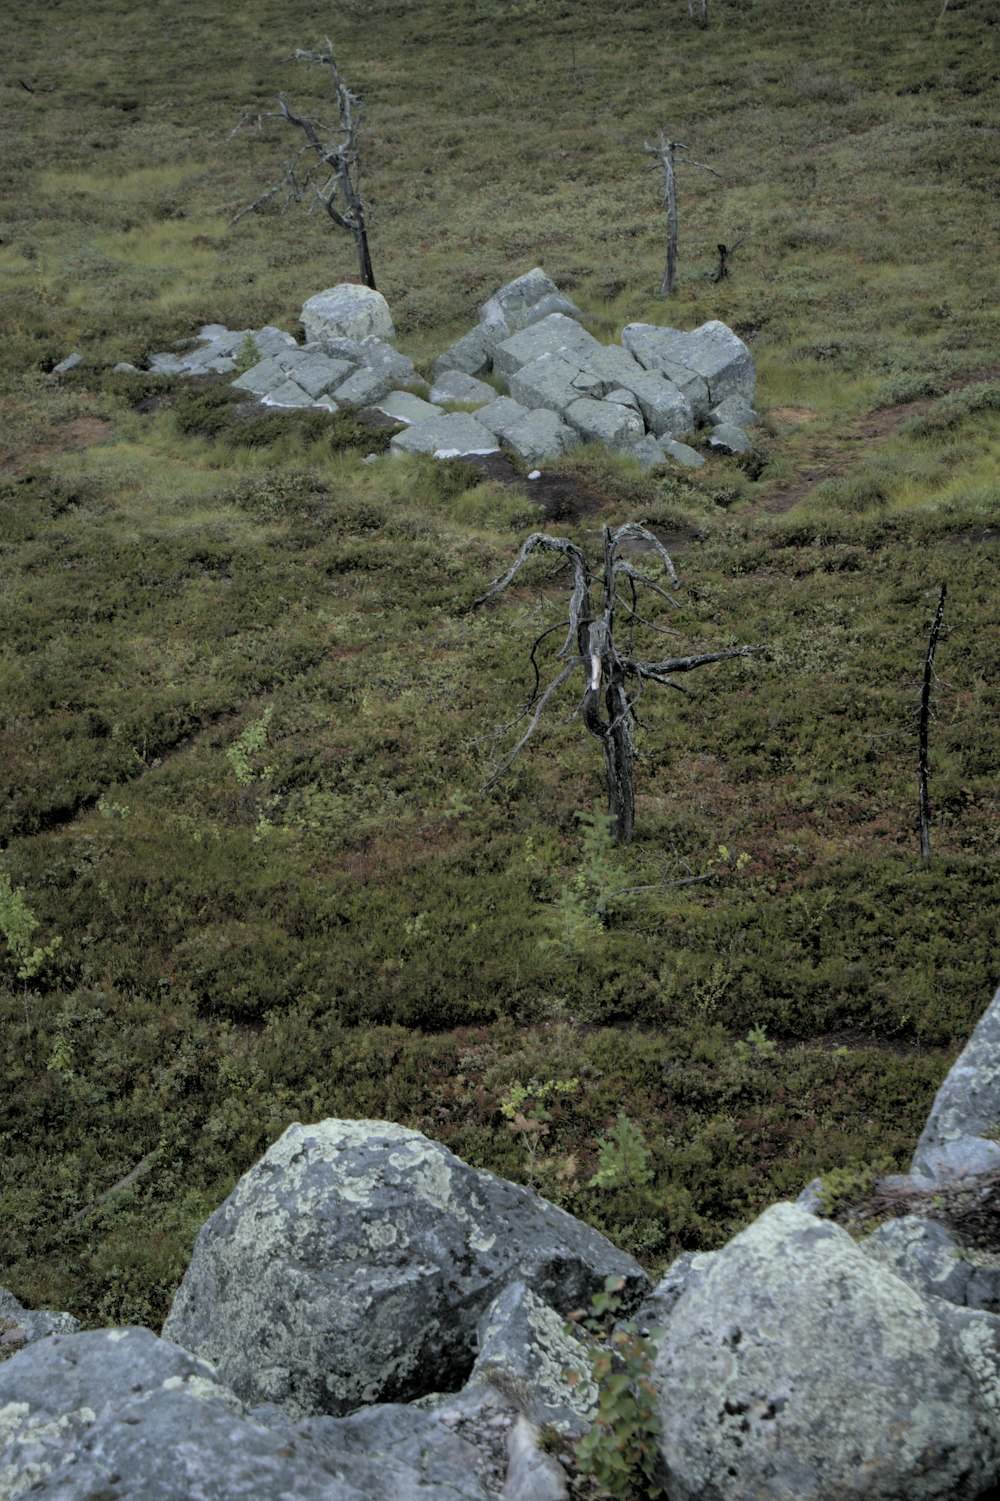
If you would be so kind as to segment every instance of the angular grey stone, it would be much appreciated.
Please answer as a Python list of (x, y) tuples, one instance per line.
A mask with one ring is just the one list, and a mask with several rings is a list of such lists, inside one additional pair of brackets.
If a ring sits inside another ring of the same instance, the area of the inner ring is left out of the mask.
[(481, 325), (458, 339), (436, 360), (431, 374), (434, 380), (447, 371), (456, 370), (476, 377), (491, 370), (493, 351), (500, 339), (501, 330), (485, 325)]
[(313, 397), (301, 387), (290, 377), (286, 377), (283, 383), (266, 392), (262, 398), (262, 404), (270, 406), (289, 409), (308, 407), (313, 404)]
[(558, 312), (579, 321), (584, 317), (579, 307), (563, 294), (557, 292), (545, 295), (527, 309), (522, 316), (521, 326), (525, 327), (546, 317), (551, 313)]
[[(540, 303), (547, 299), (554, 299), (560, 304), (569, 301), (562, 297), (557, 286), (539, 266), (503, 286), (483, 304), (480, 310), (480, 322), (486, 324), (506, 324), (510, 330), (517, 331), (538, 320), (532, 316)], [(552, 312), (566, 313), (566, 308), (554, 304), (547, 307), (542, 316), (547, 316)], [(579, 312), (570, 302), (575, 314)]]
[[(591, 1376), (588, 1347), (567, 1330), (565, 1319), (519, 1280), (508, 1285), (490, 1306), (477, 1325), (479, 1351), (468, 1385), (487, 1382), (510, 1394), (535, 1424), (550, 1424), (565, 1433), (581, 1433), (596, 1416), (598, 1393)], [(568, 1370), (579, 1372), (580, 1380), (572, 1387), (565, 1378)]]
[(944, 1145), (961, 1137), (988, 1138), (1000, 1122), (1000, 991), (998, 989), (968, 1042), (939, 1089), (915, 1152), (912, 1165), (914, 1171), (934, 1176), (936, 1159)]
[(58, 375), (69, 372), (77, 368), (83, 364), (83, 357), (75, 351), (53, 367), (52, 373)]
[(138, 373), (137, 367), (129, 362), (118, 362), (112, 368), (112, 373)]
[(964, 1305), (973, 1267), (961, 1256), (957, 1243), (942, 1225), (919, 1216), (909, 1215), (888, 1221), (877, 1228), (860, 1246), (865, 1253), (903, 1279), (924, 1297), (933, 1296), (958, 1305)]
[(499, 445), (494, 435), (469, 413), (445, 413), (439, 417), (425, 419), (415, 423), (404, 433), (395, 435), (390, 441), (390, 451), (395, 454), (416, 453), (430, 453), (439, 458), (457, 457), (463, 455), (483, 455), (499, 452)]
[(390, 390), (390, 380), (378, 371), (363, 366), (351, 374), (342, 384), (335, 388), (332, 394), (341, 405), (356, 407), (371, 405), (384, 399)]
[(185, 373), (186, 363), (182, 357), (169, 353), (156, 353), (149, 358), (149, 370), (154, 373), (169, 375)]
[(229, 332), (226, 326), (218, 323), (203, 325), (199, 331), (198, 339), (209, 340), (217, 338)]
[(79, 1329), (79, 1321), (68, 1313), (45, 1310), (31, 1310), (24, 1308), (9, 1290), (0, 1285), (0, 1359), (7, 1349), (20, 1347), (51, 1335), (72, 1333)]
[[(391, 1122), (331, 1121), (289, 1128), (204, 1226), (164, 1327), (165, 1334), (213, 1360), (237, 1394), (253, 1401), (274, 1401), (294, 1415), (346, 1412), (362, 1404), (457, 1389), (473, 1364), (475, 1324), (502, 1288), (518, 1277), (560, 1312), (582, 1305), (610, 1274), (625, 1277), (625, 1297), (637, 1302), (648, 1285), (638, 1265), (591, 1229), (526, 1189), (468, 1167), (439, 1144)], [(467, 414), (450, 414), (406, 431), (392, 442), (411, 440), (421, 427), (453, 429), (476, 421)], [(461, 440), (450, 451), (469, 451)]]
[(822, 1213), (823, 1206), (822, 1179), (818, 1177), (810, 1181), (794, 1201), (797, 1206), (817, 1215)]
[(743, 428), (759, 422), (759, 417), (751, 404), (738, 394), (726, 398), (709, 413), (709, 420), (713, 425), (730, 424)]
[(496, 372), (508, 378), (527, 365), (547, 354), (563, 354), (569, 359), (587, 356), (602, 347), (597, 340), (577, 323), (563, 314), (553, 313), (533, 324), (529, 325), (497, 345), (493, 352), (493, 367)]
[(232, 382), (234, 388), (248, 391), (259, 396), (263, 396), (282, 385), (289, 377), (290, 371), (309, 357), (302, 353), (301, 359), (294, 359), (289, 356), (271, 356), (252, 366)]
[(704, 456), (688, 445), (672, 439), (661, 444), (665, 455), (683, 467), (694, 468), (702, 467), (705, 462)]
[(713, 428), (709, 441), (712, 447), (723, 449), (732, 454), (736, 454), (753, 451), (753, 445), (748, 435), (739, 427), (727, 423), (718, 425)]
[(602, 398), (620, 405), (628, 407), (641, 416), (642, 412), (637, 398), (633, 392), (623, 387), (616, 387), (607, 391)]
[(584, 441), (601, 443), (615, 451), (629, 451), (644, 435), (644, 426), (641, 418), (632, 410), (607, 401), (600, 401), (584, 397), (570, 404), (566, 410), (566, 419), (580, 434)]
[(534, 465), (559, 458), (579, 444), (579, 437), (575, 430), (563, 422), (557, 413), (546, 409), (539, 409), (506, 427), (502, 435), (503, 443), (527, 464)]
[(664, 1329), (671, 1313), (682, 1294), (701, 1285), (717, 1253), (713, 1252), (701, 1253), (686, 1252), (681, 1254), (669, 1267), (648, 1297), (644, 1300), (634, 1315), (633, 1322), (642, 1335), (649, 1336), (654, 1329)]
[(443, 372), (435, 378), (431, 388), (430, 401), (440, 403), (486, 404), (493, 401), (498, 394), (493, 387), (464, 372), (452, 370)]
[(971, 1501), (1000, 1474), (1000, 1431), (995, 1406), (1000, 1385), (994, 1325), (989, 1316), (922, 1299), (914, 1289), (869, 1257), (842, 1230), (790, 1204), (778, 1204), (716, 1254), (703, 1279), (681, 1294), (667, 1322), (653, 1371), (671, 1501), (749, 1501), (763, 1496), (808, 1501), (845, 1497), (898, 1501)]
[(410, 384), (417, 374), (412, 360), (397, 350), (382, 337), (368, 336), (360, 341), (358, 346), (362, 363), (381, 374), (394, 386), (404, 386)]
[(502, 1501), (568, 1501), (569, 1491), (566, 1475), (556, 1458), (540, 1449), (540, 1432), (523, 1414), (517, 1420), (508, 1436), (509, 1465), (502, 1493)]
[(377, 403), (375, 409), (391, 417), (396, 421), (410, 425), (430, 418), (444, 415), (442, 408), (408, 392), (402, 391), (392, 391)]
[(372, 335), (391, 342), (395, 336), (391, 314), (385, 298), (377, 291), (360, 285), (343, 283), (314, 295), (303, 304), (301, 318), (308, 340), (343, 337), (360, 340)]
[[(692, 332), (643, 324), (630, 324), (622, 332), (622, 342), (644, 366), (662, 370), (677, 384), (691, 402), (699, 419), (729, 396), (739, 395), (752, 404), (756, 377), (754, 363), (747, 346), (725, 325), (717, 320), (711, 320)], [(684, 370), (704, 381), (707, 388), (707, 404), (703, 404), (700, 392), (688, 389), (680, 373)]]
[(925, 1165), (925, 1172), (933, 1181), (973, 1179), (981, 1175), (996, 1175), (1000, 1170), (1000, 1146), (995, 1140), (972, 1136), (963, 1136), (943, 1143), (924, 1153), (921, 1160)]
[(531, 409), (509, 397), (500, 396), (476, 412), (476, 420), (496, 435), (503, 438), (509, 430), (516, 426), (531, 414)]
[[(491, 1501), (491, 1494), (478, 1473), (484, 1468), (476, 1449), (432, 1412), (401, 1404), (378, 1404), (360, 1410), (346, 1418), (313, 1417), (293, 1425), (285, 1420), (284, 1431), (292, 1445), (323, 1461), (333, 1472), (349, 1476), (351, 1485), (378, 1501), (429, 1501), (430, 1496), (445, 1501)], [(283, 1431), (279, 1420), (270, 1420), (275, 1432)]]
[(630, 446), (620, 451), (627, 456), (634, 459), (645, 469), (649, 470), (657, 466), (666, 464), (667, 460), (661, 445), (652, 434), (643, 437)]
[(314, 398), (331, 393), (342, 386), (356, 368), (348, 360), (331, 358), (323, 354), (311, 354), (297, 361), (292, 366), (294, 382)]
[(529, 409), (546, 408), (562, 415), (573, 402), (585, 396), (599, 398), (605, 388), (605, 382), (598, 376), (582, 367), (573, 354), (547, 353), (516, 371), (508, 380), (511, 396)]
[(582, 357), (585, 368), (600, 376), (606, 383), (603, 391), (592, 393), (613, 401), (616, 386), (625, 389), (635, 398), (646, 425), (656, 436), (685, 432), (694, 426), (695, 418), (691, 403), (675, 383), (658, 370), (648, 370), (629, 352), (619, 346), (601, 346), (598, 351)]

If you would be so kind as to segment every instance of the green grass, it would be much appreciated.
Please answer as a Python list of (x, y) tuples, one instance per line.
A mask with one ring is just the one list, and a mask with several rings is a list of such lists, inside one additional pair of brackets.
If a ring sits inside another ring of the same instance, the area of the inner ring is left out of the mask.
[[(586, 448), (564, 466), (590, 507), (553, 525), (588, 546), (601, 526), (636, 518), (677, 539), (683, 610), (662, 615), (691, 649), (763, 641), (769, 653), (643, 700), (635, 844), (600, 855), (576, 814), (600, 804), (602, 769), (568, 690), (496, 792), (481, 792), (529, 677), (527, 646), (561, 611), (565, 580), (539, 563), (511, 598), (471, 614), (467, 607), (542, 522), (538, 504), (458, 463), (362, 463), (386, 436), (314, 413), (244, 419), (224, 387), (110, 372), (216, 322), (294, 327), (303, 299), (355, 271), (350, 243), (308, 218), (230, 216), (268, 183), (289, 147), (276, 128), (231, 134), (244, 109), (266, 109), (277, 88), (318, 109), (317, 81), (282, 60), (316, 40), (308, 7), (261, 3), (237, 17), (176, 7), (145, 13), (100, 0), (57, 47), (41, 14), (16, 26), (4, 129), (0, 388), (4, 425), (0, 504), (0, 862), (39, 922), (33, 942), (63, 941), (27, 981), (1, 943), (0, 1265), (19, 1298), (69, 1308), (89, 1323), (161, 1320), (201, 1221), (289, 1121), (335, 1115), (391, 1118), (429, 1132), (475, 1163), (532, 1183), (658, 1268), (682, 1249), (716, 1245), (767, 1204), (827, 1169), (907, 1160), (937, 1085), (995, 986), (998, 800), (995, 786), (997, 453), (993, 26), (981, 7), (923, 5), (718, 0), (709, 34), (687, 24), (685, 6), (491, 2), (346, 5), (330, 25), (345, 75), (366, 98), (374, 261), (404, 348), (425, 369), (500, 283), (540, 262), (610, 341), (626, 321), (730, 322), (758, 359), (759, 452), (752, 464), (716, 459), (696, 473), (651, 474)], [(926, 638), (941, 580), (950, 583), (931, 736), (933, 865), (920, 868), (916, 827), (915, 717)], [(680, 290), (660, 302), (664, 213), (641, 144), (664, 126), (721, 175), (682, 169)], [(591, 1189), (600, 1143), (622, 1111), (644, 1127), (653, 1182)], [(512, 1087), (572, 1077), (540, 1139), (516, 1131), (501, 1108)], [(716, 244), (747, 231), (728, 283), (710, 283)], [(87, 364), (62, 382), (47, 373), (76, 346)]]

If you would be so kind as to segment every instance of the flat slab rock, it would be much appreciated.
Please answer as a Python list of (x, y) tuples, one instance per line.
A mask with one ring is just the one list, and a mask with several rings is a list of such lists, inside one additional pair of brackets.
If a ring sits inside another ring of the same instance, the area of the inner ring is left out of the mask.
[(428, 453), (438, 458), (458, 457), (467, 454), (482, 455), (499, 452), (499, 445), (494, 435), (469, 413), (446, 413), (441, 416), (423, 419), (414, 423), (406, 432), (393, 436), (389, 450), (395, 454)]
[(275, 1402), (294, 1415), (345, 1413), (365, 1403), (408, 1401), (434, 1391), (454, 1391), (464, 1383), (476, 1355), (476, 1324), (502, 1289), (517, 1279), (560, 1314), (585, 1305), (609, 1275), (625, 1278), (625, 1299), (637, 1303), (649, 1285), (638, 1264), (593, 1230), (525, 1188), (467, 1166), (438, 1143), (392, 1123), (328, 1120), (310, 1126), (292, 1125), (203, 1227), (164, 1328), (164, 1335), (214, 1363), (227, 1384), (246, 1402)]

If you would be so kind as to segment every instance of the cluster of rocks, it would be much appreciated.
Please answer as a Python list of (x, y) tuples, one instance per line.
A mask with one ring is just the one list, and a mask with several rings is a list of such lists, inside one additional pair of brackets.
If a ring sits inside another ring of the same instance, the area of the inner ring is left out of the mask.
[(231, 331), (217, 324), (204, 327), (193, 350), (153, 356), (151, 369), (169, 374), (236, 374), (233, 385), (267, 405), (280, 408), (375, 409), (406, 428), (391, 440), (393, 453), (430, 453), (440, 457), (492, 454), (504, 448), (528, 465), (553, 461), (581, 442), (597, 442), (649, 466), (671, 462), (695, 468), (705, 460), (684, 438), (704, 429), (710, 445), (734, 454), (753, 447), (745, 428), (757, 420), (754, 410), (755, 369), (748, 347), (722, 323), (714, 320), (691, 332), (641, 323), (627, 325), (619, 345), (604, 345), (582, 326), (582, 313), (538, 267), (500, 289), (482, 307), (478, 325), (448, 348), (434, 363), (430, 384), (419, 376), (411, 360), (394, 348), (394, 329), (388, 304), (378, 291), (345, 283), (311, 297), (303, 306), (304, 345), (277, 328)]
[[(862, 1243), (822, 1217), (814, 1195), (774, 1206), (718, 1252), (682, 1256), (653, 1289), (636, 1263), (593, 1230), (524, 1188), (475, 1170), (415, 1131), (387, 1123), (328, 1121), (290, 1127), (204, 1226), (161, 1336), (140, 1328), (75, 1332), (67, 1315), (27, 1313), (7, 1294), (0, 1301), (0, 1339), (17, 1351), (0, 1364), (0, 1497), (114, 1498), (369, 1501), (390, 1495), (403, 1501), (563, 1501), (569, 1494), (566, 1466), (571, 1440), (594, 1422), (597, 1399), (590, 1348), (565, 1318), (613, 1278), (620, 1279), (622, 1309), (651, 1340), (664, 1491), (671, 1501), (831, 1501), (981, 1501), (1000, 1480), (1000, 1256), (962, 1251), (941, 1223), (914, 1215), (887, 1222)], [(949, 1188), (997, 1181), (997, 1145), (986, 1136), (1000, 1118), (1000, 991), (936, 1099), (909, 1182)]]

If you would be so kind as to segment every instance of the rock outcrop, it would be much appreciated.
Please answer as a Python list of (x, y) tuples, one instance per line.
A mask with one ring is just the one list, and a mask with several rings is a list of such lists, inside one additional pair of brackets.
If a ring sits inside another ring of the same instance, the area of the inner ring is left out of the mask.
[[(622, 1278), (626, 1308), (655, 1342), (653, 1377), (669, 1501), (982, 1501), (1000, 1482), (1000, 1272), (996, 1255), (964, 1249), (942, 1224), (914, 1212), (885, 1223), (861, 1243), (821, 1217), (819, 1198), (773, 1206), (720, 1251), (680, 1257), (651, 1292), (638, 1266), (593, 1231), (525, 1189), (473, 1169), (418, 1133), (388, 1123), (330, 1121), (289, 1128), (203, 1228), (162, 1338), (142, 1329), (75, 1332), (69, 1315), (29, 1313), (0, 1289), (0, 1501), (31, 1496), (113, 1501), (293, 1501), (565, 1501), (570, 1491), (559, 1459), (539, 1446), (543, 1427), (555, 1436), (558, 1456), (594, 1419), (598, 1394), (587, 1339), (563, 1320), (609, 1277)], [(997, 998), (938, 1096), (927, 1132), (943, 1132), (943, 1144), (990, 1142)], [(895, 1180), (933, 1210), (943, 1194), (996, 1193), (996, 1174), (956, 1179), (950, 1164), (936, 1180), (921, 1173)]]
[[(601, 443), (649, 468), (661, 463), (695, 467), (704, 459), (680, 439), (702, 428), (710, 446), (735, 454), (753, 448), (745, 428), (757, 420), (752, 406), (756, 374), (749, 350), (731, 329), (714, 320), (691, 332), (644, 324), (627, 325), (621, 345), (604, 345), (582, 326), (582, 313), (538, 267), (498, 290), (481, 308), (479, 325), (450, 346), (433, 365), (430, 402), (439, 407), (475, 407), (475, 412), (450, 412), (442, 429), (440, 413), (404, 415), (408, 430), (392, 439), (393, 454), (428, 453), (441, 457), (489, 454), (503, 446), (529, 466), (557, 459), (581, 442)], [(207, 324), (192, 349), (153, 356), (151, 368), (166, 374), (235, 374), (234, 386), (273, 408), (340, 410), (397, 403), (408, 393), (429, 391), (410, 360), (394, 348), (391, 312), (380, 293), (345, 283), (313, 296), (303, 305), (304, 346), (277, 328), (235, 331)], [(516, 424), (496, 410), (496, 402), (514, 399), (521, 413)]]

